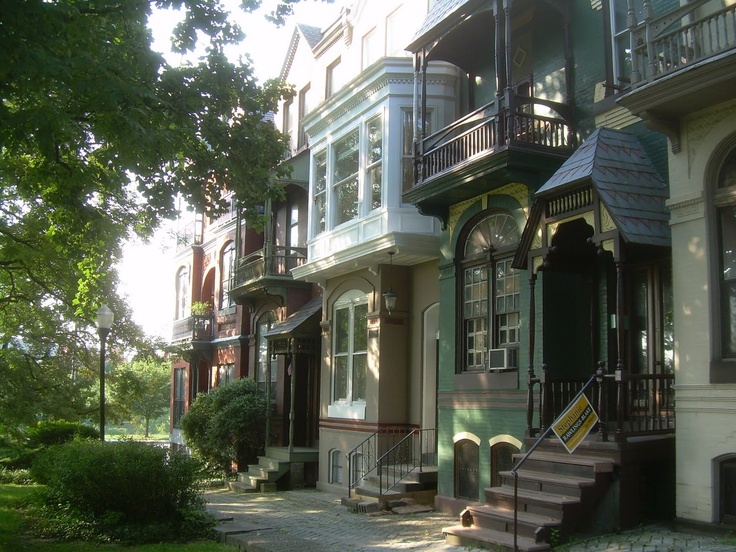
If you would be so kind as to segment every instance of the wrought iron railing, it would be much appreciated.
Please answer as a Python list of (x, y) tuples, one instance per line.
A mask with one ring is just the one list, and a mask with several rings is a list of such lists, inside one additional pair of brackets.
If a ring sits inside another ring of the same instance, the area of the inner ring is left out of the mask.
[(290, 271), (294, 268), (303, 265), (306, 261), (307, 249), (303, 248), (268, 245), (262, 249), (241, 258), (237, 261), (233, 282), (235, 287), (240, 286), (268, 277), (291, 277)]
[[(415, 185), (420, 185), (425, 181), (481, 156), (492, 153), (504, 146), (512, 144), (544, 149), (572, 149), (575, 145), (575, 137), (571, 126), (568, 106), (548, 100), (518, 96), (514, 100), (514, 108), (498, 108), (497, 102), (492, 102), (462, 117), (446, 127), (423, 139), (417, 153), (418, 167)], [(534, 113), (535, 109), (550, 112), (553, 116), (546, 116)]]
[(214, 318), (211, 313), (206, 315), (194, 315), (178, 320), (174, 321), (172, 331), (172, 341), (188, 340), (193, 341), (211, 341), (213, 338), (214, 322)]
[(694, 0), (658, 18), (644, 19), (631, 34), (632, 40), (632, 84), (637, 84), (653, 80), (727, 51), (736, 47), (736, 4), (732, 3), (727, 6), (700, 17), (696, 17), (698, 10), (705, 11), (709, 0)]
[(399, 442), (414, 431), (413, 427), (406, 425), (400, 425), (382, 428), (368, 437), (347, 454), (349, 490), (351, 490), (360, 484), (377, 471), (378, 461), (386, 451), (391, 449)]
[[(599, 417), (598, 432), (605, 441), (613, 430), (617, 439), (634, 436), (669, 433), (673, 433), (675, 429), (675, 413), (674, 374), (628, 374), (619, 369), (610, 374), (605, 371), (605, 363), (601, 362), (598, 367), (596, 381), (586, 391), (589, 400), (595, 407)], [(564, 410), (588, 381), (583, 378), (554, 378), (545, 364), (539, 377), (531, 373), (528, 378), (527, 435), (532, 436), (543, 433)]]
[(379, 480), (379, 493), (382, 495), (393, 488), (410, 474), (417, 470), (421, 472), (425, 466), (437, 466), (436, 428), (430, 429), (415, 429), (392, 447), (378, 459), (376, 472)]

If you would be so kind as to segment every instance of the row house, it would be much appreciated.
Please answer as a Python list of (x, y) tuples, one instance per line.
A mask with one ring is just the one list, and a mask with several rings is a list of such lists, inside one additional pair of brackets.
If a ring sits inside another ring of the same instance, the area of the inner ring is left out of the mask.
[[(437, 0), (408, 48), (414, 53), (418, 87), (422, 91), (434, 66), (453, 64), (462, 76), (450, 124), (420, 127), (415, 144), (415, 183), (402, 198), (441, 223), (438, 378), (438, 508), (459, 514), (458, 526), (445, 529), (449, 542), (545, 550), (553, 535), (626, 528), (648, 519), (680, 518), (722, 523), (733, 519), (733, 454), (730, 363), (733, 359), (732, 229), (734, 8), (730, 2), (617, 0), (591, 1)], [(550, 433), (550, 425), (579, 393), (584, 393), (600, 418), (592, 434), (570, 455)], [(417, 121), (433, 109), (420, 92)]]

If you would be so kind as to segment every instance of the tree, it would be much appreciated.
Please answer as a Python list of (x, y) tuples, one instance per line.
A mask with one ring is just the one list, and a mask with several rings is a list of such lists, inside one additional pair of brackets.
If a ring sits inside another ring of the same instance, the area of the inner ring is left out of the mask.
[[(132, 235), (149, 236), (162, 219), (175, 217), (177, 197), (202, 213), (217, 214), (223, 189), (233, 191), (242, 208), (253, 214), (266, 197), (280, 194), (270, 181), (286, 150), (286, 140), (265, 118), (291, 90), (277, 80), (258, 85), (248, 64), (233, 64), (224, 56), (223, 47), (242, 38), (242, 31), (230, 23), (219, 0), (0, 0), (0, 50), (5, 53), (0, 69), (0, 416), (8, 423), (31, 423), (40, 417), (59, 416), (74, 420), (93, 412), (87, 385), (95, 378), (97, 338), (91, 323), (98, 305), (106, 302), (117, 316), (110, 344), (110, 355), (141, 342), (141, 331), (132, 323), (125, 302), (116, 294), (117, 278), (114, 267), (121, 257), (121, 243)], [(199, 39), (208, 41), (206, 55), (196, 63), (174, 68), (151, 48), (151, 34), (146, 24), (153, 5), (159, 8), (182, 8), (186, 17), (176, 30), (172, 45), (181, 52), (193, 49)], [(274, 14), (275, 20), (288, 13), (295, 0), (284, 0)], [(243, 10), (258, 8), (261, 0), (242, 0)]]
[(169, 408), (171, 373), (170, 363), (152, 358), (131, 361), (116, 369), (111, 378), (111, 402), (118, 418), (140, 424), (144, 427), (145, 438), (149, 437), (151, 421), (168, 412)]
[(249, 378), (244, 378), (231, 383), (218, 387), (208, 393), (199, 393), (181, 420), (181, 428), (187, 444), (202, 458), (229, 473), (233, 463), (237, 462), (239, 469), (254, 461), (265, 445), (265, 430), (267, 399), (264, 393), (255, 381)]

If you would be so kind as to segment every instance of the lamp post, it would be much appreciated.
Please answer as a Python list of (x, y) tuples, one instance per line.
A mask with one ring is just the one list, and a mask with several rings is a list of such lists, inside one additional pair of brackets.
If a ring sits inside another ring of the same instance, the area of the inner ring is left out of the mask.
[(100, 437), (103, 442), (105, 439), (105, 366), (106, 340), (112, 326), (114, 319), (114, 313), (104, 304), (97, 310), (97, 317), (95, 321), (100, 339)]

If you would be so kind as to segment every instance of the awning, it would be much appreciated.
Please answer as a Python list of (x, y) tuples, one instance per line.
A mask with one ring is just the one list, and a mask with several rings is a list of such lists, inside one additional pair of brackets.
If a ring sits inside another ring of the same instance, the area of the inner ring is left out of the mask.
[(321, 313), (323, 297), (315, 297), (305, 304), (299, 309), (281, 322), (273, 325), (269, 331), (263, 335), (269, 341), (272, 354), (308, 353), (318, 351), (319, 347)]

